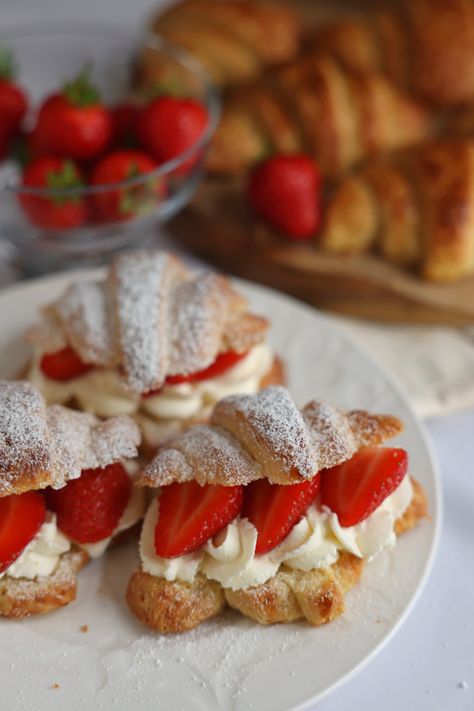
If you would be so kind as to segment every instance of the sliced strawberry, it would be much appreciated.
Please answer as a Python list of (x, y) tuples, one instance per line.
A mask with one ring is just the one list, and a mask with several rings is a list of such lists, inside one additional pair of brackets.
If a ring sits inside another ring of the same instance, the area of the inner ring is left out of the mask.
[(32, 491), (17, 495), (12, 495), (0, 498), (0, 573), (4, 572), (21, 554), (24, 549), (37, 534), (45, 519), (46, 513), (46, 508), (43, 496), (38, 492)]
[(346, 527), (354, 526), (368, 517), (400, 484), (407, 472), (408, 462), (408, 456), (405, 450), (397, 448), (374, 447), (362, 448), (347, 462), (321, 472), (321, 503), (331, 509), (338, 516), (341, 526)]
[(44, 374), (51, 379), (63, 382), (80, 376), (90, 371), (94, 366), (84, 363), (71, 347), (68, 346), (54, 353), (44, 355), (41, 360), (40, 364), (40, 368)]
[(155, 531), (155, 548), (157, 555), (166, 558), (177, 557), (196, 550), (238, 516), (242, 506), (243, 496), (242, 487), (238, 486), (199, 485), (195, 480), (183, 483), (175, 483), (163, 488), (158, 501), (159, 516)]
[(59, 529), (73, 540), (79, 543), (95, 543), (111, 536), (116, 528), (123, 514), (131, 495), (131, 481), (124, 467), (119, 462), (103, 468), (84, 470), (80, 478), (69, 482), (66, 486), (59, 490), (47, 490), (47, 506), (57, 514), (57, 520)]
[[(165, 385), (176, 385), (191, 382), (197, 382), (217, 377), (225, 372), (234, 366), (239, 362), (245, 358), (248, 352), (239, 353), (232, 351), (228, 351), (218, 355), (215, 361), (205, 369), (188, 375), (175, 375), (166, 377)], [(155, 390), (143, 395), (144, 398), (155, 396), (161, 390)]]
[(258, 533), (255, 554), (267, 553), (276, 547), (288, 534), (304, 513), (318, 492), (320, 484), (320, 478), (317, 474), (312, 480), (292, 485), (281, 485), (271, 484), (265, 479), (258, 480), (245, 487), (244, 494), (244, 503), (242, 513), (255, 527)]

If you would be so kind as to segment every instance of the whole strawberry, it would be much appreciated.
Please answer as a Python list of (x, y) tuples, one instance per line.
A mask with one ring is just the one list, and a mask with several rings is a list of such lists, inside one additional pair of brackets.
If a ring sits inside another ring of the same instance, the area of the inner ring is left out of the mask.
[(255, 213), (284, 235), (293, 240), (308, 240), (317, 230), (321, 221), (320, 200), (320, 174), (314, 162), (306, 155), (277, 155), (266, 160), (255, 168), (250, 177), (248, 188), (248, 198), (251, 206)]
[[(206, 108), (198, 101), (193, 99), (163, 96), (155, 99), (143, 109), (139, 117), (137, 130), (140, 143), (153, 157), (159, 164), (176, 158), (196, 144), (205, 131), (209, 118)], [(180, 172), (184, 172), (192, 167), (197, 158), (192, 158), (180, 167)]]

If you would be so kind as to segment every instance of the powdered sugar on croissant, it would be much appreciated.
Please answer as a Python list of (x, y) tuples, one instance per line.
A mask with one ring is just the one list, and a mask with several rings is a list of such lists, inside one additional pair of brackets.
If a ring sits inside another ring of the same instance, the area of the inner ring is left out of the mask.
[(132, 392), (144, 393), (161, 388), (168, 375), (184, 375), (202, 370), (209, 366), (220, 352), (225, 350), (246, 351), (265, 339), (269, 323), (264, 319), (248, 313), (246, 300), (236, 292), (226, 278), (212, 273), (193, 274), (174, 256), (161, 252), (143, 251), (120, 256), (112, 265), (105, 277), (98, 281), (86, 281), (73, 285), (54, 303), (45, 309), (42, 323), (31, 331), (31, 339), (42, 352), (53, 352), (68, 343), (85, 363), (106, 368), (118, 368), (123, 374), (125, 383)]
[(199, 425), (189, 429), (163, 447), (143, 472), (140, 483), (149, 486), (157, 486), (194, 479), (201, 484), (244, 485), (263, 477), (274, 483), (289, 484), (311, 478), (322, 469), (334, 466), (351, 458), (360, 447), (381, 444), (385, 439), (396, 436), (402, 429), (402, 423), (395, 417), (384, 415), (373, 415), (361, 410), (346, 412), (336, 407), (313, 400), (300, 412), (284, 388), (275, 385), (254, 395), (233, 396), (226, 398), (216, 405), (211, 418), (211, 426)]
[(79, 477), (83, 469), (103, 467), (120, 460), (137, 456), (137, 448), (140, 442), (140, 434), (137, 426), (133, 420), (125, 416), (112, 418), (105, 422), (88, 413), (76, 412), (58, 405), (46, 407), (43, 397), (30, 383), (21, 381), (0, 381), (0, 497), (49, 486), (60, 488), (69, 480)]

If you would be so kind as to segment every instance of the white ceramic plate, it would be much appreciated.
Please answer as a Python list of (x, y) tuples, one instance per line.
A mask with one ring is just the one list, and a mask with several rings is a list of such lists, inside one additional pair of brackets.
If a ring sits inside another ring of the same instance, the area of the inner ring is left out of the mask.
[[(0, 672), (1, 708), (70, 711), (122, 709), (156, 709), (166, 711), (286, 711), (306, 708), (359, 670), (384, 645), (406, 617), (425, 582), (434, 555), (441, 519), (440, 488), (435, 465), (422, 427), (404, 397), (382, 371), (327, 320), (309, 307), (269, 290), (242, 282), (241, 287), (255, 311), (269, 316), (273, 321), (272, 339), (276, 349), (287, 362), (291, 392), (299, 405), (316, 396), (348, 408), (362, 408), (395, 414), (404, 420), (407, 429), (397, 442), (410, 451), (411, 472), (426, 488), (432, 518), (401, 538), (395, 552), (383, 554), (366, 567), (361, 583), (347, 596), (347, 613), (330, 625), (314, 630), (303, 624), (261, 627), (231, 612), (184, 636), (153, 636), (130, 616), (123, 598), (128, 578), (137, 563), (134, 547), (116, 549), (81, 573), (79, 597), (74, 604), (53, 614), (19, 622), (0, 621)], [(73, 277), (67, 275), (26, 283), (0, 293), (0, 377), (14, 377), (26, 362), (29, 353), (21, 338), (24, 331), (35, 319), (37, 307), (55, 297)]]

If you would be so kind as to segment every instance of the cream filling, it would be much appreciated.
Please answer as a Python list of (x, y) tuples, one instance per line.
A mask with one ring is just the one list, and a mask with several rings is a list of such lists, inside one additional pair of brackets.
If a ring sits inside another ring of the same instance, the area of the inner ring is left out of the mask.
[(61, 555), (69, 551), (71, 546), (69, 539), (58, 530), (56, 522), (56, 515), (48, 511), (45, 521), (36, 535), (13, 564), (0, 574), (0, 579), (5, 576), (17, 579), (21, 578), (34, 579), (51, 575), (55, 570), (59, 562)]
[(257, 531), (247, 519), (236, 519), (194, 553), (167, 560), (156, 555), (154, 544), (154, 534), (159, 515), (159, 499), (152, 502), (145, 517), (140, 543), (140, 553), (143, 571), (164, 578), (170, 581), (179, 580), (191, 583), (199, 572), (233, 590), (243, 589), (264, 583), (276, 573), (281, 565), (298, 570), (308, 571), (329, 566), (336, 562), (340, 551), (347, 551), (359, 557), (370, 560), (382, 550), (392, 548), (396, 545), (395, 521), (403, 515), (414, 495), (410, 479), (407, 475), (399, 486), (367, 519), (353, 527), (341, 527), (336, 514), (314, 503), (281, 543), (269, 553), (262, 555), (255, 555)]
[(261, 379), (269, 372), (273, 361), (273, 354), (267, 343), (261, 343), (252, 348), (244, 359), (218, 377), (195, 383), (186, 383), (165, 387), (156, 395), (143, 399), (125, 389), (117, 371), (113, 369), (95, 369), (79, 377), (66, 382), (58, 382), (44, 376), (39, 366), (41, 356), (36, 357), (29, 373), (29, 378), (41, 391), (49, 404), (55, 403), (62, 404), (74, 397), (82, 410), (93, 413), (101, 417), (110, 417), (115, 415), (140, 413), (153, 420), (186, 420), (195, 416), (229, 394), (253, 394), (258, 391)]

